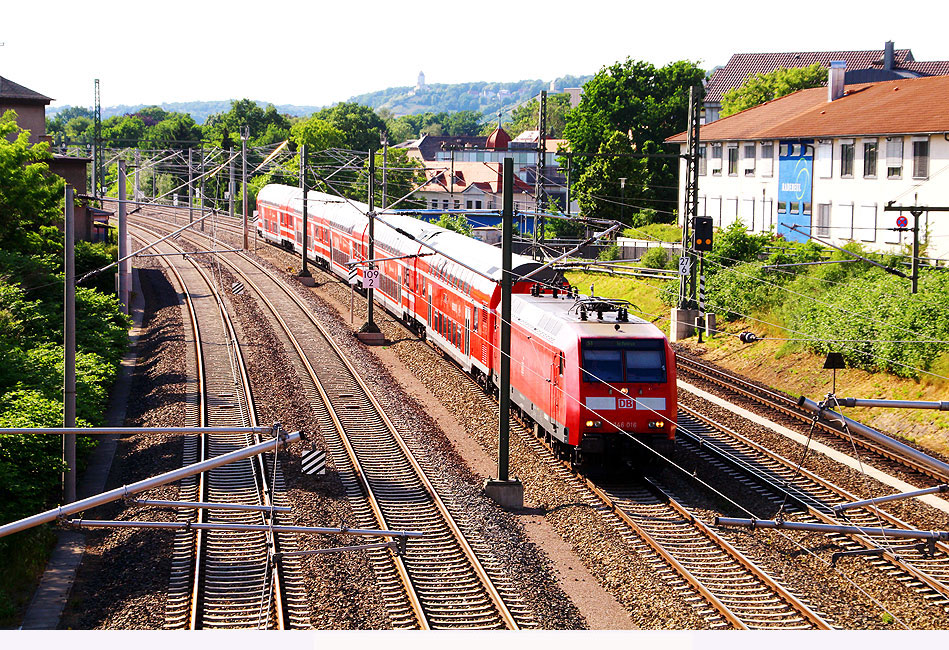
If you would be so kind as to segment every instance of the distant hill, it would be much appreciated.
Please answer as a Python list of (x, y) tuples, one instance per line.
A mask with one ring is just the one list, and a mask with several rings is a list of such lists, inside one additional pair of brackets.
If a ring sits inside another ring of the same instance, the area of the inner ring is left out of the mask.
[[(506, 114), (519, 104), (537, 96), (541, 90), (549, 89), (551, 83), (540, 80), (524, 80), (516, 82), (475, 82), (455, 84), (427, 84), (418, 92), (412, 86), (395, 87), (356, 96), (346, 100), (369, 106), (374, 109), (387, 108), (396, 116), (428, 112), (450, 112), (469, 110), (481, 112), (488, 116), (494, 116), (499, 109)], [(197, 124), (203, 124), (210, 115), (228, 112), (233, 100), (162, 103), (158, 104), (163, 110), (190, 114)], [(102, 119), (133, 113), (151, 104), (117, 105), (102, 108)], [(308, 116), (324, 107), (318, 106), (274, 105), (281, 114), (295, 116)], [(582, 87), (593, 75), (581, 76), (566, 76), (554, 80), (554, 87), (561, 92), (566, 88)], [(52, 117), (69, 106), (47, 107), (46, 116)], [(255, 100), (263, 109), (269, 102)]]
[[(221, 101), (201, 101), (164, 103), (158, 104), (163, 110), (190, 114), (197, 124), (203, 124), (210, 115), (227, 112), (230, 108), (233, 100), (225, 100)], [(134, 113), (142, 108), (156, 104), (140, 104), (138, 105), (121, 105), (102, 107), (102, 120), (112, 116)], [(280, 114), (295, 116), (308, 116), (323, 107), (314, 106), (274, 105)], [(46, 113), (47, 117), (51, 117), (70, 106), (63, 106), (59, 107), (48, 107)], [(268, 106), (269, 102), (255, 100), (257, 104), (263, 108)]]
[[(411, 86), (395, 87), (351, 97), (348, 101), (367, 105), (375, 109), (386, 108), (396, 116), (428, 112), (474, 110), (493, 117), (499, 109), (505, 114), (519, 104), (537, 96), (541, 90), (549, 89), (551, 83), (540, 80), (524, 80), (515, 82), (475, 82), (455, 84), (426, 84), (420, 91)], [(566, 76), (554, 80), (553, 85), (560, 93), (566, 88), (582, 87), (593, 75), (581, 76)]]

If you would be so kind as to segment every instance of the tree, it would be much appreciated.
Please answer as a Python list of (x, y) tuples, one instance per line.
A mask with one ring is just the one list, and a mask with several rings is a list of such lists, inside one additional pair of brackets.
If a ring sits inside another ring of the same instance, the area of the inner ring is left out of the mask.
[(730, 90), (725, 93), (722, 102), (721, 117), (725, 117), (803, 89), (819, 87), (827, 82), (827, 69), (818, 63), (802, 68), (780, 68), (770, 73), (758, 74), (748, 78), (742, 86)]
[(344, 102), (317, 112), (312, 116), (326, 121), (344, 134), (344, 147), (356, 151), (366, 151), (378, 149), (380, 145), (380, 134), (385, 128), (385, 123), (372, 109), (366, 106), (350, 102)]
[[(567, 93), (547, 95), (547, 125), (548, 137), (558, 138), (562, 137), (566, 124), (567, 115), (570, 110), (570, 95)], [(519, 106), (512, 111), (510, 122), (504, 124), (505, 129), (513, 138), (525, 131), (538, 129), (538, 122), (539, 100), (535, 98), (526, 103)]]
[[(567, 114), (564, 135), (574, 153), (571, 164), (576, 178), (586, 177), (594, 188), (594, 179), (586, 170), (595, 164), (596, 158), (582, 154), (600, 151), (618, 132), (628, 137), (632, 152), (642, 155), (661, 154), (678, 154), (678, 147), (670, 147), (662, 144), (666, 138), (683, 130), (687, 121), (689, 89), (701, 83), (705, 73), (693, 62), (679, 61), (658, 69), (650, 63), (629, 60), (604, 68), (586, 84), (580, 104)], [(643, 172), (642, 191), (626, 192), (627, 200), (643, 207), (656, 209), (658, 214), (673, 215), (677, 204), (678, 157), (654, 157), (646, 159)], [(595, 185), (605, 186), (610, 180), (603, 177)]]
[[(638, 197), (647, 193), (647, 161), (642, 158), (634, 158), (632, 145), (626, 133), (614, 132), (610, 139), (599, 148), (599, 154), (580, 176), (574, 186), (578, 199), (581, 214), (586, 217), (619, 220), (623, 216), (628, 226), (636, 209), (621, 204), (629, 202), (627, 197)], [(625, 178), (625, 189), (621, 188), (620, 178)]]
[(29, 134), (17, 126), (15, 112), (9, 109), (0, 119), (0, 249), (27, 251), (35, 247), (37, 237), (43, 236), (43, 228), (55, 225), (63, 215), (64, 182), (61, 178), (49, 172), (47, 161), (51, 158), (48, 143), (42, 142), (31, 145), (28, 140)]

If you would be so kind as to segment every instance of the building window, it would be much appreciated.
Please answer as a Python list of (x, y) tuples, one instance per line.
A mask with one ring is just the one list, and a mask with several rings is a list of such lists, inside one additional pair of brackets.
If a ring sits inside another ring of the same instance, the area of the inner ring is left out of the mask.
[(913, 178), (918, 179), (924, 179), (929, 177), (929, 140), (913, 141)]
[(877, 175), (878, 142), (874, 140), (868, 142), (864, 142), (864, 151), (863, 172), (864, 178), (875, 178)]
[(707, 145), (700, 145), (698, 148), (698, 173), (703, 176), (707, 174)]
[(903, 151), (903, 138), (887, 138), (886, 152), (887, 162), (887, 178), (892, 179), (899, 179), (902, 177)]
[(783, 214), (787, 212), (787, 205), (785, 201), (778, 201), (777, 206), (777, 211), (779, 214)]
[(728, 149), (728, 176), (736, 176), (738, 172), (738, 150), (737, 146), (730, 146)]
[(876, 242), (876, 226), (877, 208), (875, 204), (861, 205), (859, 211), (856, 213), (854, 227), (856, 237), (863, 241), (872, 242)]
[(442, 201), (442, 209), (443, 209), (447, 210), (449, 205), (447, 198)]
[(471, 208), (472, 210), (472, 202), (471, 200), (467, 200), (466, 203), (466, 209), (470, 210)]
[(744, 174), (747, 176), (754, 176), (755, 170), (756, 147), (754, 143), (749, 143), (744, 145), (743, 151), (744, 165)]
[(774, 146), (774, 142), (762, 142), (760, 146), (761, 169), (760, 170), (762, 176), (770, 177), (773, 173)]
[(822, 237), (830, 237), (830, 216), (831, 204), (819, 204), (818, 209), (816, 228), (817, 236)]
[(833, 144), (831, 141), (823, 140), (819, 142), (817, 149), (817, 160), (815, 164), (817, 178), (832, 178), (833, 148)]
[(712, 154), (711, 158), (712, 174), (714, 176), (721, 176), (722, 172), (722, 165), (723, 147), (722, 143), (712, 143)]
[(438, 207), (438, 200), (436, 199), (431, 199), (431, 208), (433, 209), (437, 209)]
[(460, 207), (460, 200), (454, 200), (453, 202), (453, 206), (455, 210), (459, 209)]
[(841, 178), (853, 178), (854, 156), (854, 143), (845, 143), (840, 145), (840, 172)]

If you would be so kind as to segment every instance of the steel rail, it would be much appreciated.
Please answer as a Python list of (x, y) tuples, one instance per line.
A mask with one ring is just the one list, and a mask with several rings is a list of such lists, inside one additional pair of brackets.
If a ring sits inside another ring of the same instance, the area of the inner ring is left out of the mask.
[[(227, 333), (227, 339), (234, 342), (232, 353), (235, 357), (236, 365), (240, 378), (239, 384), (243, 399), (240, 403), (246, 405), (251, 429), (259, 428), (255, 416), (249, 378), (246, 372), (246, 367), (232, 322), (219, 292), (203, 268), (193, 259), (188, 260), (210, 289)], [(205, 578), (204, 572), (205, 564), (201, 559), (207, 551), (201, 527), (193, 527), (197, 530), (194, 556), (196, 564), (193, 573), (194, 580), (192, 590), (190, 626), (194, 630), (202, 618), (204, 590), (200, 587)], [(274, 570), (273, 575), (273, 585), (267, 592), (267, 600), (273, 597), (277, 629), (285, 629), (285, 611), (279, 570)], [(250, 478), (257, 486), (257, 490), (264, 505), (270, 506), (269, 489), (267, 485), (267, 475), (261, 455), (250, 461), (256, 465), (256, 471), (261, 479)], [(199, 499), (206, 501), (206, 493), (210, 486), (207, 482), (207, 475), (202, 474), (198, 489)], [(206, 436), (201, 436), (199, 457), (204, 458), (210, 451), (208, 444), (212, 439)], [(271, 548), (268, 555), (279, 551), (277, 539), (273, 539), (268, 544)], [(205, 509), (197, 509), (197, 519), (199, 524), (206, 520)], [(203, 407), (200, 412), (203, 422), (208, 417), (207, 402), (203, 400)], [(176, 243), (170, 241), (165, 244), (185, 252)], [(138, 226), (139, 230), (161, 236), (143, 227)], [(264, 572), (269, 574), (271, 567), (269, 562)], [(206, 394), (207, 388), (206, 381), (201, 392)], [(181, 282), (181, 277), (175, 269), (176, 275)], [(169, 265), (173, 270), (175, 265)], [(268, 610), (267, 617), (271, 616)]]
[[(801, 476), (803, 480), (831, 493), (845, 503), (858, 501), (855, 495), (765, 448), (761, 445), (699, 413), (680, 405), (681, 409), (709, 426), (780, 466)], [(893, 565), (924, 584), (937, 594), (949, 599), (949, 583), (931, 575), (908, 560), (906, 554), (892, 552), (874, 538), (863, 535), (849, 535), (850, 539), (867, 549), (882, 549), (881, 556)], [(802, 501), (797, 493), (785, 492), (804, 507), (806, 514), (829, 525), (836, 525), (840, 523), (834, 516), (833, 504), (821, 504), (817, 497)], [(873, 517), (888, 523), (894, 528), (909, 529), (915, 528), (896, 517), (877, 508), (866, 511)], [(734, 464), (731, 455), (717, 445), (706, 441), (703, 448), (717, 455), (730, 464)], [(949, 545), (936, 540), (933, 548), (939, 550), (944, 558), (949, 558)], [(753, 474), (747, 464), (740, 464), (739, 468), (757, 480), (762, 480), (761, 474)], [(681, 435), (700, 438), (701, 434), (678, 428)], [(763, 479), (771, 488), (780, 492), (779, 486), (772, 479)], [(881, 525), (864, 527), (881, 529)], [(949, 565), (943, 569), (949, 576)]]
[[(478, 576), (483, 586), (491, 596), (506, 625), (510, 628), (517, 629), (518, 623), (511, 613), (473, 550), (419, 464), (398, 433), (395, 427), (352, 365), (322, 326), (312, 315), (309, 308), (279, 279), (274, 279), (275, 283), (281, 288), (286, 295), (298, 305), (302, 313), (319, 329), (358, 383), (406, 458), (413, 465), (413, 470), (423, 483), (427, 492), (440, 512)], [(224, 263), (240, 274), (269, 307), (304, 361), (304, 365), (324, 399), (329, 400), (315, 373), (291, 334), (287, 325), (264, 291), (248, 276), (239, 270), (232, 261), (224, 259)], [(241, 257), (264, 274), (269, 275), (268, 271), (255, 261), (246, 257)], [(368, 490), (368, 483), (365, 478), (365, 472), (360, 469), (358, 475), (364, 486), (364, 490)], [(347, 452), (351, 458), (356, 459), (356, 452), (346, 440)], [(343, 426), (334, 412), (333, 419), (338, 430)], [(381, 510), (377, 505), (373, 507), (377, 515), (381, 515)], [(195, 232), (194, 236), (202, 236)]]
[[(836, 438), (841, 438), (850, 443), (851, 438), (846, 437), (842, 428), (836, 427), (825, 421), (815, 419), (812, 414), (797, 405), (797, 400), (768, 389), (757, 386), (750, 382), (706, 365), (685, 355), (676, 353), (677, 369), (690, 373), (768, 407), (776, 410), (801, 422), (809, 425), (813, 422), (815, 428)], [(949, 481), (949, 475), (934, 470), (928, 465), (914, 461), (858, 435), (852, 438), (853, 442), (878, 455), (903, 465), (914, 471), (940, 481)]]

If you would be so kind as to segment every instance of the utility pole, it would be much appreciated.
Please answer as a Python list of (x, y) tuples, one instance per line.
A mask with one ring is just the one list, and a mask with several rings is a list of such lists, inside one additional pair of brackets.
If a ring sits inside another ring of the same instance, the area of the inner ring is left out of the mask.
[(193, 165), (192, 154), (193, 150), (189, 146), (188, 153), (188, 193), (189, 215), (189, 223), (193, 223)]
[[(363, 285), (366, 289), (367, 299), (367, 321), (357, 334), (357, 338), (369, 345), (377, 345), (385, 343), (385, 338), (378, 326), (374, 322), (374, 290), (371, 286), (367, 286), (367, 281), (370, 276), (369, 272), (375, 269), (374, 257), (375, 253), (374, 242), (375, 216), (375, 165), (374, 161), (375, 151), (370, 150), (368, 167), (369, 171), (368, 188), (368, 240), (367, 257)], [(373, 281), (378, 277), (373, 274)]]
[[(75, 330), (75, 229), (73, 188), (67, 184), (65, 190), (64, 256), (65, 270), (64, 307), (64, 428), (76, 427), (76, 353)], [(76, 434), (65, 434), (63, 438), (63, 458), (65, 466), (63, 477), (63, 503), (70, 503), (76, 501)]]
[(141, 150), (136, 148), (134, 158), (135, 165), (134, 176), (133, 201), (141, 201), (140, 179), (141, 157)]
[(387, 132), (383, 131), (382, 137), (383, 155), (382, 182), (382, 195), (381, 206), (384, 211), (388, 205), (387, 198), (387, 161), (388, 139)]
[(245, 126), (241, 130), (242, 148), (242, 201), (243, 223), (243, 247), (244, 251), (249, 250), (248, 224), (247, 175), (247, 141), (249, 137), (249, 127)]
[(307, 168), (307, 147), (305, 143), (301, 145), (300, 154), (300, 185), (302, 193), (302, 267), (299, 277), (305, 286), (314, 286), (315, 284), (308, 269), (308, 192), (306, 180)]
[(234, 193), (235, 189), (235, 170), (232, 152), (233, 147), (228, 133), (226, 136), (226, 149), (229, 169), (228, 192), (228, 209), (229, 217), (233, 219), (235, 211)]
[(502, 221), (502, 255), (500, 335), (499, 418), (498, 475), (496, 480), (488, 480), (485, 484), (485, 493), (506, 508), (523, 508), (523, 485), (516, 478), (511, 480), (509, 474), (510, 408), (511, 307), (511, 296), (513, 285), (512, 241), (513, 221), (513, 159), (508, 157), (503, 160)]
[(94, 102), (94, 128), (93, 143), (94, 147), (93, 192), (94, 197), (101, 198), (103, 193), (104, 179), (104, 154), (102, 150), (101, 115), (100, 86), (99, 79), (95, 79)]
[[(537, 239), (543, 244), (545, 233), (545, 219), (543, 215), (546, 207), (546, 202), (544, 194), (545, 165), (546, 161), (546, 132), (547, 128), (546, 113), (547, 90), (541, 90), (539, 101), (537, 158), (535, 169), (535, 222), (535, 229), (539, 230)], [(535, 255), (535, 259), (542, 259), (542, 254), (538, 248)], [(537, 222), (539, 218), (539, 227)]]
[[(205, 212), (205, 178), (204, 174), (205, 168), (205, 161), (203, 153), (203, 143), (199, 148), (199, 152), (200, 164), (199, 168), (200, 172), (199, 177), (199, 212), (202, 217)], [(201, 223), (201, 229), (203, 233), (205, 229), (205, 222), (202, 218)]]
[(125, 315), (129, 313), (129, 276), (127, 272), (128, 262), (125, 258), (129, 255), (127, 221), (127, 180), (124, 160), (118, 159), (118, 238), (118, 255), (120, 261), (118, 271), (118, 293), (122, 311)]
[(697, 305), (695, 297), (697, 267), (691, 233), (691, 223), (693, 218), (698, 215), (698, 155), (700, 139), (700, 115), (703, 90), (701, 86), (690, 87), (689, 101), (689, 125), (687, 143), (685, 196), (682, 219), (682, 250), (679, 269), (680, 277), (679, 297), (677, 308), (673, 309), (670, 324), (670, 340), (675, 341), (686, 338), (690, 335), (697, 312)]
[[(913, 254), (911, 278), (911, 292), (916, 295), (918, 288), (919, 267), (918, 269), (920, 244), (919, 239), (919, 232), (920, 228), (919, 219), (923, 213), (934, 212), (949, 212), (949, 206), (924, 206), (918, 205), (918, 194), (914, 198), (914, 205), (910, 206), (897, 206), (891, 201), (884, 206), (884, 212), (895, 212), (907, 211), (914, 216), (913, 237)], [(904, 230), (907, 228), (898, 226), (895, 230)]]

